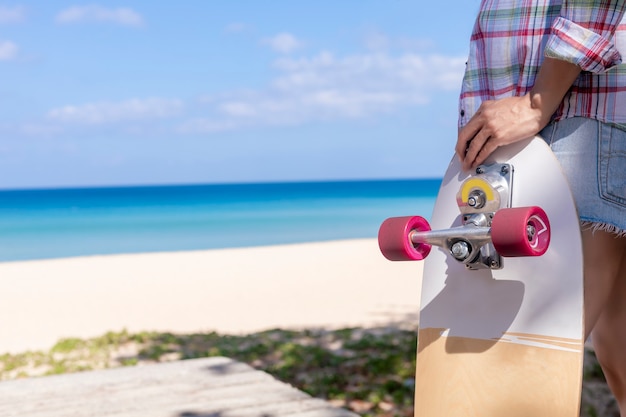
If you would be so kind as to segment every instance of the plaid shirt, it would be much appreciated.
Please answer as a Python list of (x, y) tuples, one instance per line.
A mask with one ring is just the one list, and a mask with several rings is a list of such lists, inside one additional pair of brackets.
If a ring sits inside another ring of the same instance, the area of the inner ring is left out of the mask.
[(560, 59), (579, 65), (583, 70), (565, 97), (553, 119), (559, 119), (578, 116), (593, 118), (604, 122), (626, 124), (626, 65), (621, 65), (621, 52), (626, 54), (626, 21), (622, 22), (626, 8), (626, 0), (481, 0), (480, 10), (471, 37), (470, 50), (460, 98), (459, 127), (464, 126), (478, 109), (482, 101), (526, 94), (532, 87), (544, 56)]

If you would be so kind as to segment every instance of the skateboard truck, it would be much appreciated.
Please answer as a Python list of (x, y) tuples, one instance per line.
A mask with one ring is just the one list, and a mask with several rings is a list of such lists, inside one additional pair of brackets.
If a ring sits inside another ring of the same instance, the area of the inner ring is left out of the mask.
[(462, 263), (469, 269), (501, 269), (503, 264), (502, 257), (527, 256), (538, 256), (544, 254), (549, 245), (550, 231), (548, 217), (540, 207), (523, 207), (511, 208), (513, 166), (509, 164), (480, 165), (476, 170), (476, 174), (463, 182), (456, 197), (461, 216), (461, 226), (432, 231), (426, 219), (418, 216), (388, 218), (380, 227), (378, 238), (381, 251), (386, 258), (396, 261), (403, 260), (422, 260), (428, 255), (433, 245), (442, 247), (457, 261)]

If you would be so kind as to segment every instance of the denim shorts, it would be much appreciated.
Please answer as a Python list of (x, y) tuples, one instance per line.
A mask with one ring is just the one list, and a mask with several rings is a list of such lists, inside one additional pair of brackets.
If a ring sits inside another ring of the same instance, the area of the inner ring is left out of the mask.
[(589, 226), (596, 230), (604, 230), (626, 236), (626, 131), (612, 125), (588, 118), (574, 117), (551, 123), (539, 133), (549, 145), (560, 162), (564, 172), (569, 181), (581, 221), (585, 226)]

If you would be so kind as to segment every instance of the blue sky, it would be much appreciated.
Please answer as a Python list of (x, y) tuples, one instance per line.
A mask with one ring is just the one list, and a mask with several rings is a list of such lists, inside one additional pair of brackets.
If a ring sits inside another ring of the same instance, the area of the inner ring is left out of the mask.
[(121, 185), (441, 177), (451, 157), (456, 137), (457, 100), (471, 27), (478, 0), (441, 2), (418, 0), (357, 0), (302, 2), (291, 0), (208, 0), (99, 2), (33, 1), (0, 2), (0, 188), (64, 187)]

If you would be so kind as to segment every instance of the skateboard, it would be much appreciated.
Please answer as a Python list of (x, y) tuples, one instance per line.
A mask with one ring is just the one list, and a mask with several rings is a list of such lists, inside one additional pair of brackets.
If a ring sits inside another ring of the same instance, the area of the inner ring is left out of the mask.
[(522, 417), (532, 416), (579, 417), (584, 346), (582, 253), (579, 221), (568, 183), (548, 145), (538, 136), (497, 150), (484, 164), (469, 172), (462, 170), (458, 158), (454, 157), (444, 176), (430, 222), (418, 216), (388, 218), (381, 225), (378, 238), (381, 251), (390, 260), (424, 260), (419, 323), (415, 394), (415, 417)]

